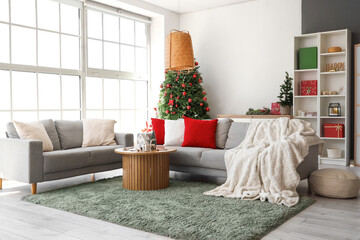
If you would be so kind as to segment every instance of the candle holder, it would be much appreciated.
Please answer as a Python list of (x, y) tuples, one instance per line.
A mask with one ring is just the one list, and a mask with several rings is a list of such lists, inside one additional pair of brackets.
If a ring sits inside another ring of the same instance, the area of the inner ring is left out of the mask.
[(328, 112), (328, 116), (341, 116), (341, 107), (340, 103), (330, 103), (329, 106)]

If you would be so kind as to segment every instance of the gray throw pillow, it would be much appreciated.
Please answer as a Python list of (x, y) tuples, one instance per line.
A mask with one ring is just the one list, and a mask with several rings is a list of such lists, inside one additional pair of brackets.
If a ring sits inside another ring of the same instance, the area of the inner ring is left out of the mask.
[[(53, 145), (53, 150), (60, 150), (60, 144), (59, 137), (55, 128), (55, 127), (54, 123), (52, 119), (46, 119), (48, 120), (43, 120), (39, 121), (44, 125), (44, 127)], [(15, 138), (19, 139), (20, 138), (13, 123), (12, 122), (8, 122), (6, 127), (7, 129), (7, 134), (9, 138)]]
[(54, 121), (51, 119), (47, 119), (45, 120), (41, 120), (42, 124), (43, 124), (50, 139), (53, 145), (53, 150), (59, 150), (61, 149), (60, 144), (60, 142), (58, 134), (55, 127)]
[(20, 138), (13, 123), (12, 122), (8, 122), (6, 126), (7, 135), (9, 138), (13, 138), (18, 139)]
[(240, 122), (233, 122), (230, 127), (228, 134), (228, 137), (225, 145), (225, 149), (228, 149), (236, 147), (245, 139), (246, 134), (249, 127), (250, 123)]
[(226, 141), (228, 137), (228, 135), (229, 129), (233, 120), (228, 118), (223, 118), (225, 119), (219, 119), (217, 124), (216, 135), (216, 147), (222, 149), (225, 147)]
[(72, 121), (66, 120), (55, 120), (55, 126), (60, 139), (61, 149), (66, 149), (77, 148), (82, 146), (83, 136), (83, 124), (81, 120)]

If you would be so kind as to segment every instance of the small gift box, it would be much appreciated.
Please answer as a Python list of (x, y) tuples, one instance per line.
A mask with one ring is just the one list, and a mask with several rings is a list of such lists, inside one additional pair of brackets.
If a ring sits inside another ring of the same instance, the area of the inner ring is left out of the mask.
[(301, 81), (301, 94), (302, 96), (309, 95), (317, 95), (317, 80), (303, 80), (305, 81)]
[(324, 129), (324, 137), (335, 138), (344, 138), (344, 124), (325, 124), (323, 125)]
[(280, 103), (272, 103), (271, 106), (271, 115), (281, 115), (280, 108)]

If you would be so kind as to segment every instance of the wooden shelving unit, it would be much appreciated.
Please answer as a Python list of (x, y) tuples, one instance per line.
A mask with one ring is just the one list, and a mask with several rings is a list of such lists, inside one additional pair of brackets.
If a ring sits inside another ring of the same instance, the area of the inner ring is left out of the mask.
[[(349, 152), (350, 142), (350, 79), (351, 33), (346, 29), (342, 30), (301, 35), (294, 38), (294, 94), (294, 101), (293, 112), (294, 118), (298, 118), (310, 122), (314, 129), (316, 130), (319, 137), (324, 140), (325, 144), (323, 154), (319, 156), (319, 163), (326, 164), (330, 164), (346, 166), (350, 164), (350, 156)], [(305, 48), (308, 47), (317, 47), (318, 51), (317, 60), (317, 69), (297, 69), (298, 65), (298, 52), (300, 48)], [(342, 123), (345, 127), (345, 138), (324, 138), (323, 125), (327, 123)], [(318, 91), (316, 96), (301, 96), (301, 89), (300, 85), (302, 80), (317, 80), (317, 85)], [(329, 103), (340, 103), (342, 115), (339, 117), (328, 117), (328, 110)], [(325, 65), (331, 63), (336, 63), (338, 62), (345, 62), (344, 71), (332, 72), (325, 72)], [(336, 159), (327, 157), (327, 148), (338, 148), (342, 149), (342, 157)], [(345, 91), (345, 95), (321, 95), (322, 91), (334, 90), (339, 92), (340, 87), (344, 87)], [(297, 116), (298, 110), (306, 112), (316, 112), (316, 116), (310, 117)], [(343, 52), (331, 53), (327, 53), (328, 47), (340, 46)]]

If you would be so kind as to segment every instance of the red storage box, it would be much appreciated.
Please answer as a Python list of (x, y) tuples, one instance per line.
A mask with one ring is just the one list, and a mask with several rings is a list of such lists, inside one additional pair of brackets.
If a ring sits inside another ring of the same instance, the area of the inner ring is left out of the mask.
[(335, 138), (344, 138), (344, 124), (325, 124), (323, 125), (324, 129), (324, 137)]
[(317, 80), (303, 80), (305, 81), (301, 81), (301, 94), (302, 96), (309, 95), (317, 95)]

